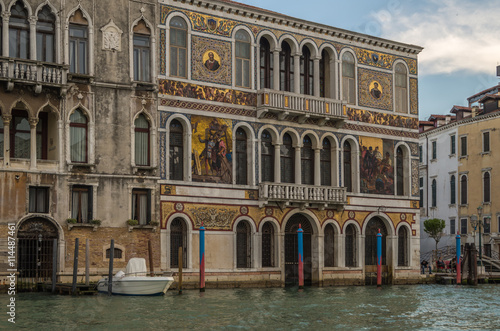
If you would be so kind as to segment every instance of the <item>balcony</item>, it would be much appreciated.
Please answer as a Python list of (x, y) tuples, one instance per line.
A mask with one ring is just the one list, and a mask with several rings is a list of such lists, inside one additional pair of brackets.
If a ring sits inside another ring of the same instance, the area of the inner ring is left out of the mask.
[(0, 80), (8, 80), (7, 90), (13, 90), (15, 83), (30, 84), (35, 85), (35, 93), (41, 93), (42, 89), (42, 86), (49, 86), (61, 88), (61, 94), (66, 93), (67, 75), (68, 70), (67, 66), (53, 63), (46, 63), (30, 60), (23, 60), (6, 57), (0, 57)]
[(288, 116), (294, 116), (298, 118), (298, 122), (302, 124), (309, 118), (315, 119), (319, 119), (318, 123), (321, 127), (329, 121), (335, 122), (336, 127), (340, 127), (347, 118), (344, 114), (344, 105), (341, 100), (337, 100), (324, 98), (320, 98), (312, 96), (268, 89), (263, 89), (258, 91), (257, 100), (257, 115), (260, 119), (268, 113), (274, 113), (278, 115), (278, 120), (282, 121)]
[(343, 187), (319, 186), (295, 184), (289, 183), (275, 183), (265, 182), (259, 184), (259, 204), (261, 207), (273, 203), (277, 204), (282, 208), (288, 206), (297, 206), (303, 209), (309, 206), (315, 206), (321, 210), (327, 208), (334, 208), (338, 209), (347, 203), (346, 196), (346, 189)]

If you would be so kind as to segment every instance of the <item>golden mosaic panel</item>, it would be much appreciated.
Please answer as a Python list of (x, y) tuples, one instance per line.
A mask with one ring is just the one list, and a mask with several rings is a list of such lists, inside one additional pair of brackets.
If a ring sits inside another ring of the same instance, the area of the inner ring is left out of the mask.
[(393, 110), (393, 105), (392, 76), (393, 75), (376, 71), (359, 68), (358, 71), (358, 77), (359, 81), (358, 85), (359, 101), (360, 106), (363, 106), (388, 110)]
[(164, 228), (166, 227), (166, 223), (169, 216), (175, 211), (174, 206), (174, 204), (169, 202), (161, 202), (161, 227)]
[(415, 78), (410, 78), (410, 113), (413, 114), (417, 115), (418, 113), (418, 80)]
[(237, 215), (239, 215), (239, 206), (217, 206), (213, 205), (209, 206), (201, 205), (192, 205), (185, 208), (185, 213), (189, 215), (193, 221), (195, 228), (200, 228), (202, 224), (206, 229), (215, 230), (230, 230), (232, 223)]
[(411, 168), (412, 188), (412, 196), (419, 196), (419, 170), (418, 166), (419, 162), (418, 159), (412, 159), (411, 162)]
[(400, 127), (410, 129), (418, 129), (418, 119), (394, 114), (383, 113), (372, 111), (346, 107), (346, 114), (349, 120), (353, 121), (366, 123), (371, 124), (378, 124), (387, 126)]
[(176, 186), (172, 185), (161, 185), (160, 194), (163, 195), (176, 195)]
[[(227, 85), (231, 85), (232, 68), (231, 55), (231, 44), (228, 42), (212, 39), (195, 36), (192, 36), (192, 56), (191, 60), (192, 64), (192, 79), (195, 80)], [(216, 55), (213, 60), (208, 59), (209, 54)], [(209, 66), (209, 61), (213, 61), (215, 64)]]

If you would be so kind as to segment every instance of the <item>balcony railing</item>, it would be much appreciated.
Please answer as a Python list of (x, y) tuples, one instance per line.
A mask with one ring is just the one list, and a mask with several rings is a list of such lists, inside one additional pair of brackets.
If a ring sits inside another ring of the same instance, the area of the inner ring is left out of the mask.
[(67, 69), (64, 65), (49, 63), (44, 63), (31, 60), (22, 60), (4, 57), (0, 57), (0, 79), (5, 79), (9, 80), (9, 89), (13, 89), (13, 84), (18, 82), (23, 83), (34, 84), (36, 85), (35, 92), (40, 93), (42, 85), (48, 85), (60, 87), (67, 84)]
[(293, 203), (300, 205), (311, 204), (319, 205), (325, 207), (343, 205), (347, 203), (346, 198), (346, 189), (343, 187), (319, 186), (306, 185), (286, 183), (275, 183), (265, 182), (259, 184), (259, 199), (262, 205), (266, 205), (270, 202), (283, 202), (285, 205)]
[(347, 118), (344, 114), (344, 105), (341, 100), (337, 100), (324, 98), (320, 98), (312, 96), (268, 89), (258, 90), (257, 105), (258, 116), (262, 117), (268, 112), (273, 112), (278, 114), (278, 118), (282, 120), (288, 115), (292, 115), (299, 116), (299, 122), (303, 121), (308, 118), (319, 118), (327, 120), (342, 121)]

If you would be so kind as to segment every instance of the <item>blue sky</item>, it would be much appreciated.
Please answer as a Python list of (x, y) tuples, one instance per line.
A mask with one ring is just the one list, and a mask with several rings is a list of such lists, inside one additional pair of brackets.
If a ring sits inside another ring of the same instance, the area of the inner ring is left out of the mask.
[(294, 17), (384, 38), (425, 47), (419, 56), (419, 103), (420, 119), (427, 119), (430, 114), (446, 114), (455, 105), (467, 106), (466, 98), (480, 91), (499, 83), (496, 73), (496, 67), (500, 62), (500, 21), (498, 17), (500, 10), (497, 1), (485, 0), (362, 0), (350, 1), (316, 0), (301, 1), (293, 0), (235, 0), (251, 5), (270, 10)]

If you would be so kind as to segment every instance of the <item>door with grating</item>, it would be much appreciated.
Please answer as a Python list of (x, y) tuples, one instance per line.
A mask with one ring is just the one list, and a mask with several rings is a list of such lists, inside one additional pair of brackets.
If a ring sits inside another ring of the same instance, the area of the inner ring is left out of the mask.
[(311, 285), (312, 278), (311, 238), (313, 233), (311, 224), (307, 218), (301, 214), (293, 215), (287, 223), (285, 230), (285, 285), (289, 286), (298, 285), (298, 238), (297, 231), (300, 224), (304, 232), (303, 235), (303, 247), (304, 255), (303, 259), (304, 263), (304, 285)]

